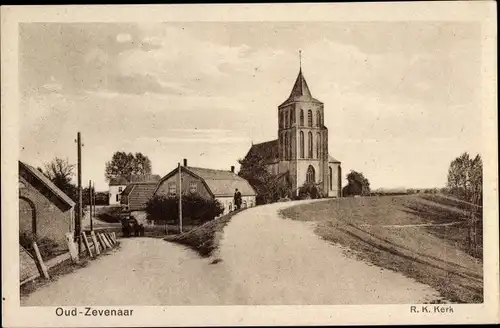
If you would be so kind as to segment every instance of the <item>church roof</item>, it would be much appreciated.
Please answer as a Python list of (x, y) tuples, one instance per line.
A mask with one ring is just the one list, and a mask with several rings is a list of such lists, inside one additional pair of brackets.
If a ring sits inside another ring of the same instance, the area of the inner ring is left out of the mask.
[(278, 139), (273, 140), (257, 144), (253, 144), (246, 156), (246, 157), (250, 157), (255, 156), (259, 157), (267, 164), (273, 163), (279, 160), (279, 146)]
[(301, 68), (296, 80), (289, 97), (285, 102), (280, 105), (281, 106), (289, 103), (298, 101), (305, 102), (310, 102), (321, 103), (318, 99), (313, 98), (306, 81), (302, 73)]
[(340, 161), (336, 159), (329, 155), (328, 158), (328, 162), (331, 163), (341, 163)]

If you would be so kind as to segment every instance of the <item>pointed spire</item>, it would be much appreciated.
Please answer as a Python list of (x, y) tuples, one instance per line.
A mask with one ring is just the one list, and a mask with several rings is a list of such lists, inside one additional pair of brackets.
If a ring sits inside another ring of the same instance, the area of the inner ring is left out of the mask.
[(301, 72), (301, 50), (299, 50), (299, 72)]

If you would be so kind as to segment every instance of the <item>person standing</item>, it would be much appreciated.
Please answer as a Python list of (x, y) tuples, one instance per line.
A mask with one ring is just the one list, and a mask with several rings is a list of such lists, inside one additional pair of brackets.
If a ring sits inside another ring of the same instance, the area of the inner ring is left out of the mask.
[(241, 194), (238, 189), (235, 189), (234, 200), (235, 206), (238, 211), (241, 208), (242, 198)]

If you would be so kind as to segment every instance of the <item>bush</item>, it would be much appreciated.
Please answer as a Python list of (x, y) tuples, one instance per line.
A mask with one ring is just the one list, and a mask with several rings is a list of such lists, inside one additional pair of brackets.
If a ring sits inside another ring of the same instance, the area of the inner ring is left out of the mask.
[(121, 220), (121, 214), (123, 211), (121, 206), (107, 206), (97, 210), (96, 215), (100, 220), (110, 223), (119, 223)]
[(313, 183), (309, 183), (305, 182), (299, 189), (298, 195), (299, 199), (314, 199), (321, 198), (321, 194), (320, 191), (317, 186)]
[[(202, 223), (212, 220), (216, 217), (223, 213), (224, 209), (218, 201), (213, 199), (206, 199), (197, 194), (183, 194), (182, 199), (182, 209), (183, 219), (185, 218)], [(146, 211), (150, 216), (151, 220), (156, 222), (160, 221), (165, 222), (171, 222), (177, 225), (179, 213), (178, 211), (179, 197), (154, 196), (153, 198), (149, 200), (146, 206)]]

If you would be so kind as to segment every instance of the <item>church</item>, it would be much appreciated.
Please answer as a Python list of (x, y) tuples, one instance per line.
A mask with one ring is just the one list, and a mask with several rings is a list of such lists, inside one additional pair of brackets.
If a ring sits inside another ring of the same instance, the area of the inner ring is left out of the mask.
[(341, 197), (341, 162), (330, 156), (328, 149), (328, 130), (324, 123), (324, 104), (313, 97), (300, 67), (298, 75), (289, 97), (278, 107), (278, 139), (257, 144), (253, 144), (246, 157), (257, 155), (262, 158), (269, 172), (275, 175), (287, 175), (294, 193), (298, 195), (298, 188), (307, 183), (314, 183), (327, 197)]

